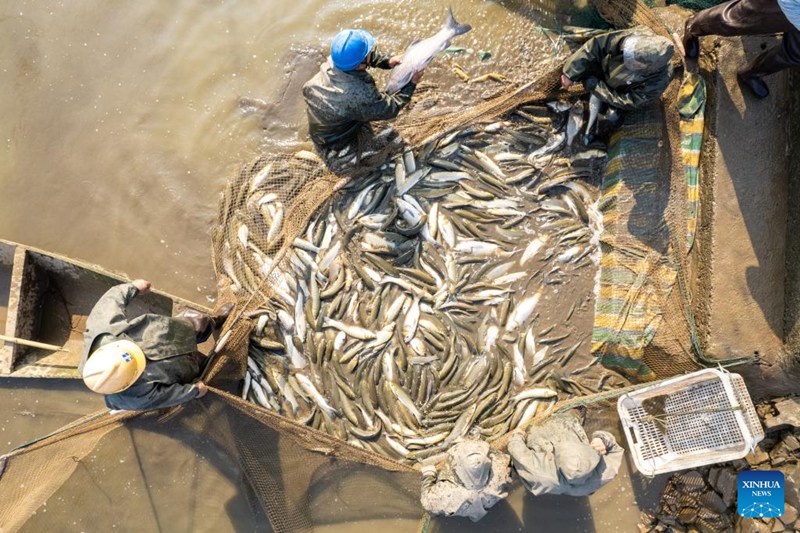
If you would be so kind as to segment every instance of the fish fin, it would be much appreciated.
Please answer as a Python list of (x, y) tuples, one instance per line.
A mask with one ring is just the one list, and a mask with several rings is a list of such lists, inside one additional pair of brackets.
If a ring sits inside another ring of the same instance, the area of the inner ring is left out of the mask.
[(472, 29), (471, 25), (467, 24), (459, 24), (454, 17), (451, 7), (448, 7), (447, 17), (443, 28), (447, 29), (452, 30), (454, 36), (463, 34), (468, 32)]

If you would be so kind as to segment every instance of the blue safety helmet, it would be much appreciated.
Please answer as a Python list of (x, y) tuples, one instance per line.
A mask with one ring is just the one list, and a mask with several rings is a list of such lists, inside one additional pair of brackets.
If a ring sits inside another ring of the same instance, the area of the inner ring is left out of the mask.
[(375, 39), (369, 32), (359, 29), (348, 29), (340, 32), (334, 37), (331, 43), (331, 56), (334, 67), (340, 70), (347, 71), (355, 69), (358, 65), (362, 63), (372, 50), (375, 44)]

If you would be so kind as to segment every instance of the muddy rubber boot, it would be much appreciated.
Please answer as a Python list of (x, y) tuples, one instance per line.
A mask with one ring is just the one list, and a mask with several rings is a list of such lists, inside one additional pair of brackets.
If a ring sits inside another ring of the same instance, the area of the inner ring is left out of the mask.
[(769, 89), (766, 83), (758, 76), (754, 76), (746, 71), (741, 71), (737, 73), (737, 78), (740, 84), (747, 88), (753, 96), (759, 99), (763, 99), (769, 96)]
[(186, 309), (177, 317), (189, 321), (192, 325), (196, 334), (196, 342), (199, 344), (203, 342), (209, 338), (214, 328), (214, 320), (212, 317), (193, 309)]
[(737, 79), (750, 90), (754, 96), (760, 99), (766, 98), (769, 94), (769, 89), (762, 77), (778, 72), (784, 69), (800, 65), (800, 34), (793, 32), (784, 34), (783, 41), (779, 44), (765, 51), (756, 57), (747, 65), (737, 72)]
[(212, 317), (213, 323), (213, 328), (218, 329), (222, 326), (232, 311), (235, 305), (234, 303), (228, 303), (221, 307), (216, 315)]

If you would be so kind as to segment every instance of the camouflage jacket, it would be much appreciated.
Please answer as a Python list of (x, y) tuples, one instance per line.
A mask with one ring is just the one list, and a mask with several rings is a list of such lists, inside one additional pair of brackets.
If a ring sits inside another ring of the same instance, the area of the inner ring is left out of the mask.
[(118, 393), (105, 396), (105, 403), (110, 409), (131, 410), (145, 410), (160, 409), (174, 406), (196, 398), (199, 392), (197, 388), (192, 382), (199, 377), (205, 357), (199, 353), (190, 353), (156, 361), (148, 361), (143, 373), (132, 386)]
[(530, 426), (526, 439), (515, 433), (509, 438), (507, 450), (511, 456), (514, 467), (523, 484), (533, 495), (550, 494), (563, 494), (573, 496), (588, 496), (613, 479), (617, 475), (623, 459), (624, 451), (617, 443), (613, 435), (604, 431), (595, 431), (591, 437), (601, 439), (606, 446), (607, 452), (584, 482), (578, 485), (571, 484), (561, 473), (554, 451), (554, 442), (560, 440), (569, 440), (589, 445), (590, 440), (575, 417), (569, 414), (552, 416), (539, 426)]
[[(309, 124), (309, 133), (313, 142), (321, 148), (337, 148), (342, 147), (355, 138), (356, 133), (363, 124), (373, 121), (395, 118), (399, 112), (410, 100), (416, 86), (414, 83), (409, 83), (393, 96), (378, 90), (372, 76), (365, 70), (342, 71), (333, 67), (330, 58), (321, 67), (319, 73), (303, 86), (303, 95), (307, 105), (307, 113)], [(387, 56), (376, 55), (375, 59), (368, 66), (386, 69), (390, 68)]]
[(466, 517), (475, 522), (486, 515), (488, 509), (507, 496), (512, 482), (509, 456), (503, 452), (494, 451), (490, 453), (491, 465), (491, 473), (485, 486), (480, 489), (468, 489), (459, 477), (454, 468), (452, 462), (458, 453), (456, 444), (448, 452), (450, 458), (441, 465), (435, 473), (423, 474), (421, 486), (421, 504), (426, 511), (437, 515)]
[(188, 321), (155, 314), (143, 314), (131, 319), (126, 314), (126, 307), (139, 292), (133, 284), (128, 283), (111, 287), (95, 305), (88, 317), (84, 337), (84, 352), (78, 368), (80, 372), (92, 352), (105, 344), (122, 339), (130, 340), (140, 347), (148, 361), (143, 374), (131, 387), (120, 393), (106, 396), (106, 403), (110, 408), (136, 410), (154, 409), (176, 405), (197, 397), (197, 388), (190, 382), (200, 374), (200, 364), (195, 353), (197, 349), (196, 334), (193, 327)]
[(460, 477), (458, 463), (462, 467), (461, 472), (468, 476), (464, 469), (470, 452), (470, 442), (462, 441), (447, 449), (447, 459), (439, 464), (435, 471), (422, 474), (422, 491), (420, 495), (420, 501), (425, 510), (434, 514), (449, 516), (461, 516), (469, 518), (474, 522), (484, 517), (488, 509), (507, 496), (511, 486), (511, 458), (506, 454), (496, 450), (488, 452), (490, 469), (487, 478), (480, 488), (472, 487)]
[(567, 59), (563, 72), (573, 82), (584, 81), (593, 76), (598, 80), (593, 92), (601, 100), (617, 108), (628, 110), (636, 109), (661, 95), (668, 85), (672, 75), (671, 67), (649, 73), (633, 71), (624, 66), (622, 40), (635, 33), (641, 33), (643, 29), (635, 28), (634, 29), (611, 32), (593, 37)]

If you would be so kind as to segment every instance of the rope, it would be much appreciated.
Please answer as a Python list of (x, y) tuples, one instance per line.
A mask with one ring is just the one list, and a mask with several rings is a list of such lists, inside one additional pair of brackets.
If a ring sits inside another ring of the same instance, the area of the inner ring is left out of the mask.
[(421, 518), (418, 529), (418, 533), (429, 533), (432, 522), (432, 515), (426, 511)]
[[(708, 367), (720, 365), (724, 368), (751, 363), (755, 360), (755, 356), (748, 355), (719, 360), (715, 360), (707, 357), (699, 341), (699, 337), (693, 312), (690, 304), (691, 299), (687, 286), (684, 274), (683, 263), (678, 255), (676, 274), (679, 289), (681, 297), (681, 306), (684, 313), (684, 318), (688, 327), (691, 346), (693, 353), (687, 354), (691, 357), (692, 355), (700, 365)], [(675, 233), (670, 226), (669, 232), (672, 243), (673, 254), (676, 255), (680, 253), (679, 241), (676, 232)]]
[(27, 442), (16, 447), (7, 454), (1, 457), (7, 458), (23, 452), (28, 448), (41, 443), (44, 445), (43, 441), (50, 440), (58, 440), (57, 437), (71, 430), (81, 428), (86, 425), (109, 416), (112, 417), (105, 422), (114, 422), (124, 417), (118, 414), (112, 414), (110, 410), (106, 409), (86, 416), (76, 420), (50, 433)]

